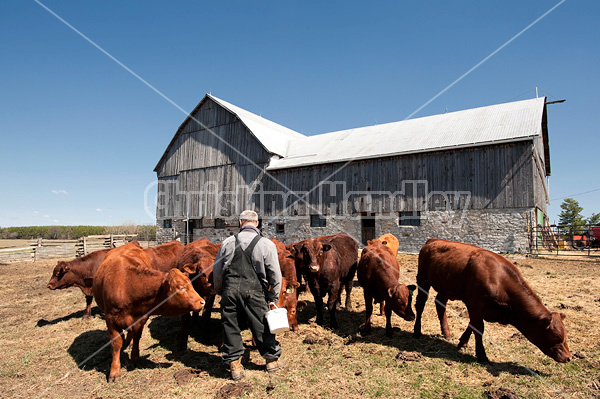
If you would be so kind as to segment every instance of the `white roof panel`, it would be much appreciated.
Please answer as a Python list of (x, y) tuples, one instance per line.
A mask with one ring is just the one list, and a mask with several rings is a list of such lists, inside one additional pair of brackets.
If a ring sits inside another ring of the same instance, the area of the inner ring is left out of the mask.
[(289, 139), (289, 147), (282, 159), (273, 159), (267, 170), (280, 169), (397, 155), (421, 152), (426, 152), (459, 147), (468, 147), (503, 142), (525, 140), (542, 134), (542, 119), (545, 97), (496, 105), (397, 122), (341, 131), (306, 137), (298, 133), (287, 135)]
[(209, 94), (208, 97), (233, 113), (237, 115), (240, 119), (256, 137), (269, 152), (282, 156), (286, 155), (289, 141), (295, 139), (306, 139), (304, 135), (238, 107), (223, 100), (217, 98)]

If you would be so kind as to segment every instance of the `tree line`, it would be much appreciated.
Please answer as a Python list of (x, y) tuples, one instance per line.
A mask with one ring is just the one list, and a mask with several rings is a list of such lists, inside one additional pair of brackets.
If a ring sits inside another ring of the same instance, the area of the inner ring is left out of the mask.
[(34, 226), (12, 227), (0, 228), (0, 239), (77, 239), (85, 236), (111, 234), (115, 235), (122, 234), (137, 234), (140, 240), (153, 240), (156, 234), (156, 225), (138, 225), (131, 223), (126, 223), (119, 226)]

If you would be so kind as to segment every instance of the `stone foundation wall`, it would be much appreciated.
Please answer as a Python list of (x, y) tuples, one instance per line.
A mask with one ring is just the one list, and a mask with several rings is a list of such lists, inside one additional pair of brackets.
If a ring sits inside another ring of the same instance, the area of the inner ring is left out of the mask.
[[(529, 251), (529, 240), (527, 228), (527, 220), (533, 209), (505, 209), (500, 210), (434, 211), (421, 212), (421, 226), (399, 226), (399, 216), (392, 214), (375, 216), (375, 237), (388, 233), (394, 234), (399, 240), (401, 252), (417, 253), (429, 238), (441, 238), (471, 244), (500, 253), (525, 253)], [(361, 216), (327, 216), (326, 227), (310, 227), (310, 217), (283, 217), (270, 220), (264, 219), (262, 229), (264, 235), (269, 238), (276, 238), (287, 244), (309, 238), (338, 233), (342, 231), (361, 241)], [(216, 244), (239, 231), (237, 218), (225, 220), (225, 228), (207, 227), (193, 230), (193, 239), (207, 238)], [(157, 241), (164, 242), (171, 240), (179, 233), (185, 233), (185, 222), (173, 222), (173, 229), (157, 228)], [(277, 224), (283, 224), (284, 233), (277, 233)], [(213, 226), (214, 221), (203, 220), (203, 224)]]

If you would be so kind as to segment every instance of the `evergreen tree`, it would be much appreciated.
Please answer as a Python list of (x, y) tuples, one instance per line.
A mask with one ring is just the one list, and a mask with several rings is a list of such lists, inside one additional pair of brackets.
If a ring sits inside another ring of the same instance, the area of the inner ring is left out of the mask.
[(600, 213), (595, 213), (587, 220), (587, 224), (591, 225), (595, 225), (600, 224)]
[(579, 204), (577, 200), (570, 198), (565, 198), (563, 202), (560, 206), (562, 210), (559, 215), (560, 221), (560, 225), (564, 227), (564, 231), (569, 239), (573, 239), (573, 235), (581, 235), (586, 221), (582, 214), (583, 208)]

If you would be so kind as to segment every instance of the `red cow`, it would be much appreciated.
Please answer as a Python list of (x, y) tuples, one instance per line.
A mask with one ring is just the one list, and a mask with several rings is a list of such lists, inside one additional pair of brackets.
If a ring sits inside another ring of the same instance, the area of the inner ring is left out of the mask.
[[(83, 317), (85, 319), (90, 317), (93, 297), (92, 290), (93, 277), (101, 263), (105, 258), (108, 252), (114, 248), (107, 248), (109, 249), (98, 250), (79, 258), (76, 258), (70, 261), (58, 261), (54, 269), (50, 280), (47, 287), (52, 290), (68, 288), (72, 286), (79, 287), (86, 298), (86, 306)], [(136, 240), (132, 243), (139, 246)]]
[(177, 267), (177, 262), (185, 247), (182, 243), (176, 240), (171, 241), (157, 246), (144, 249), (144, 251), (148, 257), (153, 268), (167, 273), (170, 269)]
[[(204, 306), (204, 301), (194, 290), (189, 279), (177, 269), (173, 269), (166, 273), (153, 269), (150, 265), (150, 260), (143, 250), (129, 243), (112, 251), (97, 270), (92, 288), (97, 304), (104, 312), (112, 350), (112, 361), (108, 378), (110, 383), (120, 376), (120, 352), (133, 340), (131, 360), (135, 362), (139, 360), (139, 342), (143, 328), (150, 315), (178, 316), (188, 311), (198, 311)], [(127, 337), (123, 343), (123, 334), (127, 330)]]
[[(93, 277), (97, 270), (109, 251), (113, 249), (111, 248), (95, 251), (82, 257), (69, 261), (59, 261), (55, 267), (47, 288), (52, 290), (67, 288), (73, 286), (79, 287), (86, 297), (86, 306), (83, 317), (84, 319), (90, 317), (93, 298), (91, 290), (93, 282)], [(149, 257), (152, 267), (162, 271), (167, 272), (175, 266), (176, 261), (185, 246), (176, 240), (171, 242), (154, 247), (143, 249)], [(137, 240), (131, 243), (141, 248)]]
[(351, 309), (351, 297), (352, 281), (356, 272), (358, 249), (358, 243), (344, 232), (339, 234), (301, 241), (290, 245), (291, 251), (297, 261), (296, 265), (300, 267), (300, 271), (306, 279), (311, 292), (315, 300), (317, 316), (316, 320), (317, 324), (323, 325), (323, 297), (329, 294), (327, 305), (330, 315), (330, 326), (337, 329), (338, 325), (335, 314), (337, 304), (340, 300), (341, 288), (346, 287), (346, 309)]
[[(177, 262), (176, 267), (192, 280), (193, 286), (197, 293), (205, 299), (206, 303), (202, 316), (202, 325), (206, 328), (209, 322), (216, 294), (213, 289), (212, 274), (214, 261), (221, 244), (213, 244), (206, 238), (202, 238), (186, 245)], [(183, 351), (187, 347), (187, 343), (191, 318), (188, 313), (182, 317), (183, 326), (180, 341), (180, 347)]]
[(417, 318), (414, 329), (415, 337), (421, 336), (421, 318), (428, 295), (429, 288), (433, 287), (438, 293), (435, 301), (442, 332), (445, 337), (451, 336), (447, 322), (446, 307), (447, 300), (461, 300), (466, 304), (470, 319), (469, 325), (461, 337), (458, 345), (459, 349), (466, 346), (472, 333), (475, 333), (477, 359), (481, 362), (488, 362), (483, 343), (484, 321), (513, 325), (531, 342), (545, 354), (558, 362), (567, 362), (572, 359), (566, 340), (566, 332), (562, 321), (564, 314), (549, 311), (525, 281), (519, 270), (510, 262), (500, 255), (471, 245), (438, 239), (430, 239), (420, 251), (417, 278), (419, 289), (416, 301)]
[[(388, 233), (383, 235), (378, 238), (381, 244), (390, 248), (395, 258), (399, 248), (399, 242), (397, 238), (390, 233)], [(379, 314), (381, 315), (385, 314), (385, 301), (383, 300), (380, 304), (380, 310)]]
[(283, 243), (274, 238), (270, 240), (277, 246), (278, 258), (282, 274), (282, 283), (278, 306), (287, 309), (287, 314), (289, 326), (292, 331), (298, 331), (299, 329), (296, 314), (297, 308), (306, 306), (306, 302), (297, 300), (297, 290), (300, 284), (298, 283), (294, 258), (290, 251), (286, 247)]
[(391, 321), (392, 311), (408, 321), (416, 319), (411, 307), (412, 293), (417, 287), (413, 285), (407, 286), (398, 282), (399, 276), (399, 266), (397, 258), (390, 247), (382, 243), (379, 239), (368, 241), (368, 246), (363, 249), (361, 255), (357, 270), (358, 280), (363, 289), (366, 308), (366, 319), (362, 331), (368, 334), (371, 330), (371, 318), (373, 310), (373, 302), (386, 302), (385, 312), (386, 318), (386, 335), (391, 336), (393, 331)]

